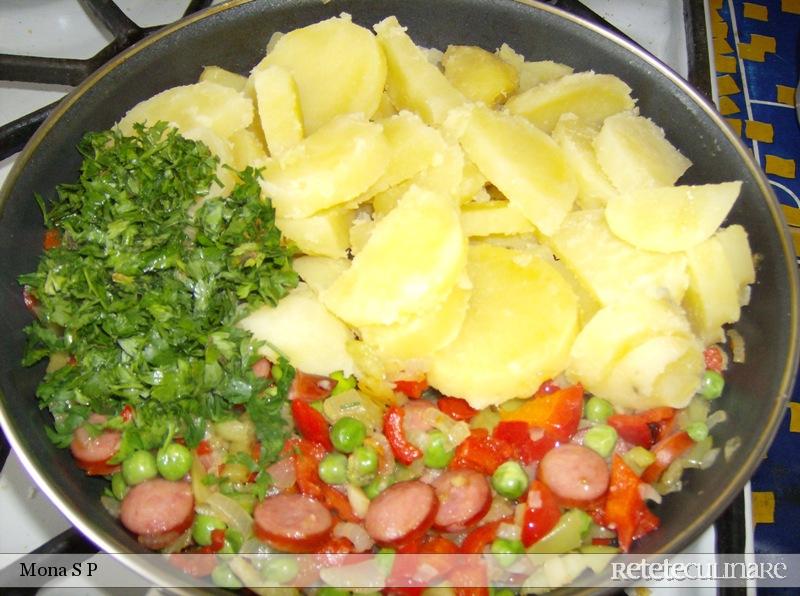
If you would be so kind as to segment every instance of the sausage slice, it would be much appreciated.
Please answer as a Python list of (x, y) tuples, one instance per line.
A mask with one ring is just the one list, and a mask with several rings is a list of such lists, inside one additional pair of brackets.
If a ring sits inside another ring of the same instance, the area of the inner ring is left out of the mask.
[(158, 477), (134, 486), (124, 497), (120, 510), (120, 520), (127, 529), (136, 534), (151, 536), (175, 532), (181, 533), (192, 524), (194, 513), (194, 500), (190, 484), (182, 481), (169, 481)]
[(395, 545), (410, 541), (422, 536), (433, 524), (438, 508), (438, 501), (433, 488), (425, 483), (416, 480), (401, 482), (391, 486), (370, 503), (365, 520), (365, 527), (369, 535), (378, 543), (389, 545)]
[(283, 493), (268, 498), (257, 505), (253, 513), (255, 534), (261, 540), (282, 551), (294, 553), (312, 552), (326, 541), (333, 527), (333, 518), (330, 512), (322, 503), (311, 497), (300, 494)]
[[(121, 439), (121, 433), (113, 430), (106, 430), (93, 438), (85, 426), (81, 426), (73, 432), (73, 439), (70, 445), (71, 452), (76, 459), (85, 464), (91, 464), (104, 463), (118, 452)], [(105, 420), (104, 416), (93, 414), (89, 419), (89, 423), (101, 423)]]
[(447, 471), (437, 478), (432, 484), (439, 502), (439, 506), (434, 523), (435, 528), (448, 532), (459, 532), (479, 521), (489, 510), (491, 503), (491, 490), (485, 476), (474, 470), (465, 469)]
[(538, 473), (540, 478), (557, 496), (574, 501), (590, 501), (601, 496), (606, 492), (609, 482), (609, 469), (605, 460), (594, 451), (581, 445), (565, 444), (548, 451), (539, 464)]

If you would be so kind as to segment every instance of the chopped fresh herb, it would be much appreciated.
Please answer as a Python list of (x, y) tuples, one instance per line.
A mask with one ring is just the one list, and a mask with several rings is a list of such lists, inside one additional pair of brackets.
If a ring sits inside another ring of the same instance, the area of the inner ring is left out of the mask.
[[(56, 445), (68, 446), (74, 430), (94, 412), (109, 416), (105, 426), (122, 429), (122, 444), (113, 462), (120, 462), (136, 450), (158, 448), (174, 434), (192, 448), (203, 438), (207, 423), (233, 417), (233, 406), (244, 406), (255, 424), (265, 458), (276, 458), (288, 430), (281, 413), (294, 372), (285, 360), (276, 365), (284, 374), (277, 383), (254, 375), (251, 367), (259, 358), (257, 341), (235, 324), (256, 306), (277, 303), (299, 280), (291, 267), (292, 247), (283, 245), (270, 201), (261, 197), (258, 172), (250, 167), (238, 174), (240, 181), (228, 198), (209, 198), (218, 162), (203, 144), (183, 138), (163, 122), (149, 128), (136, 124), (136, 134), (128, 138), (116, 130), (86, 134), (78, 148), (84, 158), (78, 183), (60, 185), (49, 209), (38, 196), (47, 228), (59, 231), (61, 243), (45, 251), (35, 272), (20, 277), (20, 281), (39, 302), (38, 318), (27, 328), (27, 347), (24, 362), (28, 366), (59, 352), (72, 356), (69, 364), (47, 374), (37, 391), (41, 406), (49, 408), (56, 422), (47, 432)], [(122, 420), (119, 413), (129, 403), (137, 414), (129, 423)]]

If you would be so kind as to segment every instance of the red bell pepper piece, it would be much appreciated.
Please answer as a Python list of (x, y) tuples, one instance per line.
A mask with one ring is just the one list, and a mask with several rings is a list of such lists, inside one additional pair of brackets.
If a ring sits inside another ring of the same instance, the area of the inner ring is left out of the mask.
[(404, 410), (397, 406), (391, 406), (384, 415), (383, 430), (396, 459), (405, 465), (409, 465), (415, 460), (422, 456), (422, 452), (412, 444), (408, 442), (403, 431), (403, 424)]
[(672, 462), (694, 445), (694, 442), (684, 430), (661, 440), (652, 447), (651, 451), (655, 456), (655, 461), (645, 469), (642, 475), (642, 481), (649, 483), (655, 482)]
[(330, 452), (333, 448), (329, 435), (329, 426), (323, 415), (306, 402), (299, 400), (291, 401), (291, 411), (295, 426), (301, 436), (310, 441), (316, 442), (326, 448)]
[(56, 229), (47, 229), (44, 235), (43, 244), (43, 249), (48, 250), (59, 247), (61, 244), (61, 236), (60, 232)]
[(719, 346), (713, 345), (705, 348), (703, 355), (706, 369), (718, 372), (722, 372), (724, 364), (724, 356)]
[(477, 414), (478, 410), (473, 409), (464, 399), (449, 397), (442, 396), (437, 401), (437, 405), (439, 409), (450, 417), (456, 420), (463, 421), (469, 420)]
[(395, 389), (412, 399), (419, 399), (422, 395), (422, 394), (429, 386), (427, 379), (423, 377), (422, 379), (412, 380), (397, 380), (394, 384)]
[(85, 471), (88, 476), (107, 476), (113, 474), (121, 469), (121, 465), (117, 464), (109, 464), (105, 461), (95, 462), (87, 462), (80, 459), (75, 459), (76, 463), (78, 467)]
[(329, 377), (304, 373), (296, 369), (292, 383), (289, 390), (288, 399), (292, 401), (298, 400), (307, 402), (320, 400), (328, 397), (331, 393), (337, 382)]
[(296, 482), (300, 492), (318, 499), (322, 499), (323, 493), (321, 486), (324, 484), (318, 476), (318, 464), (327, 452), (320, 444), (301, 438), (293, 438), (286, 441), (282, 454), (291, 456), (294, 465)]
[(196, 448), (197, 454), (201, 456), (208, 455), (212, 453), (213, 449), (209, 441), (204, 439), (199, 442)]
[(26, 308), (30, 313), (38, 316), (37, 310), (40, 305), (38, 298), (33, 294), (29, 286), (24, 286), (22, 292), (23, 302)]
[(210, 550), (213, 552), (218, 552), (224, 547), (225, 539), (225, 529), (214, 529), (211, 533), (211, 537)]
[(354, 513), (347, 497), (336, 489), (320, 481), (320, 486), (322, 494), (322, 501), (328, 508), (334, 510), (343, 521), (352, 522), (359, 522), (360, 520)]
[(506, 420), (518, 420), (526, 422), (531, 426), (542, 428), (548, 436), (557, 441), (562, 442), (568, 441), (577, 430), (583, 410), (583, 387), (578, 384), (550, 393), (538, 394), (515, 410), (501, 412), (501, 419)]
[(675, 409), (667, 407), (660, 407), (634, 414), (614, 414), (607, 419), (607, 424), (613, 427), (621, 438), (629, 443), (647, 448), (652, 446), (675, 415)]
[(511, 445), (515, 451), (515, 458), (520, 460), (526, 464), (529, 464), (541, 460), (548, 451), (555, 447), (555, 441), (547, 435), (544, 435), (536, 441), (531, 438), (531, 429), (527, 423), (522, 421), (501, 421), (495, 428), (493, 432), (494, 437)]
[(455, 596), (489, 596), (488, 583), (488, 575), (485, 563), (482, 559), (476, 557), (474, 562), (460, 566), (453, 570), (447, 577), (449, 583), (454, 586)]
[(628, 551), (633, 540), (657, 528), (659, 524), (658, 518), (648, 509), (639, 492), (640, 479), (627, 465), (620, 456), (614, 454), (612, 460), (610, 483), (605, 512), (606, 523), (616, 531), (620, 547), (624, 552)]
[(461, 545), (460, 552), (464, 554), (479, 554), (483, 552), (485, 548), (495, 540), (500, 523), (510, 522), (511, 518), (505, 519), (492, 522), (477, 527), (468, 534)]
[(134, 415), (134, 409), (130, 404), (126, 404), (123, 408), (120, 415), (123, 421), (127, 423), (133, 419)]
[(472, 469), (490, 476), (504, 461), (514, 458), (515, 454), (514, 447), (510, 444), (489, 435), (487, 429), (477, 428), (472, 431), (469, 437), (458, 446), (449, 467), (453, 469)]
[(537, 542), (551, 531), (558, 521), (561, 515), (560, 509), (556, 497), (546, 485), (537, 479), (530, 484), (528, 491), (527, 506), (524, 513), (521, 535), (521, 541), (526, 548)]

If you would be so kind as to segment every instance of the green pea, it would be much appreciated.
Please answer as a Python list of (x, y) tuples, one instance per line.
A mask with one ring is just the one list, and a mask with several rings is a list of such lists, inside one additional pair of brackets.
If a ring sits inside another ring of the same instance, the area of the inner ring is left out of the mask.
[(391, 476), (377, 476), (363, 488), (365, 495), (371, 500), (375, 498), (393, 483)]
[(263, 565), (261, 571), (262, 575), (266, 580), (279, 583), (285, 583), (290, 581), (295, 578), (298, 572), (298, 565), (295, 557), (289, 556), (273, 556)]
[(584, 414), (585, 418), (593, 422), (604, 423), (607, 419), (609, 417), (614, 414), (614, 407), (608, 400), (594, 396), (585, 403)]
[(446, 435), (440, 431), (434, 431), (429, 434), (429, 440), (428, 445), (424, 453), (423, 461), (426, 466), (430, 468), (441, 469), (446, 467), (450, 463), (455, 451), (447, 449), (448, 443)]
[(610, 456), (614, 449), (618, 437), (617, 432), (613, 427), (603, 424), (599, 424), (587, 430), (584, 439), (583, 444), (596, 452), (603, 458)]
[(121, 472), (117, 472), (112, 475), (111, 480), (111, 489), (112, 493), (116, 499), (120, 501), (124, 498), (128, 491), (128, 486), (125, 481), (123, 477)]
[(220, 587), (230, 589), (239, 589), (244, 587), (239, 579), (233, 572), (227, 564), (221, 564), (216, 566), (212, 572), (211, 577), (214, 584)]
[(699, 393), (707, 399), (716, 399), (722, 394), (725, 383), (723, 376), (719, 372), (711, 370), (706, 370), (703, 376)]
[(332, 391), (331, 396), (356, 388), (357, 384), (357, 380), (355, 376), (345, 376), (342, 371), (337, 371), (330, 374), (331, 378), (337, 382)]
[(347, 472), (348, 464), (347, 457), (341, 453), (335, 452), (326, 455), (320, 462), (318, 466), (319, 477), (325, 482), (329, 484), (344, 484), (347, 480)]
[(687, 433), (692, 440), (696, 442), (702, 441), (708, 437), (709, 431), (707, 425), (703, 422), (698, 421), (689, 424), (685, 429)]
[(495, 471), (492, 477), (492, 485), (497, 492), (502, 496), (511, 499), (516, 499), (524, 493), (528, 486), (529, 480), (527, 474), (519, 463), (515, 461), (507, 461), (499, 466)]
[(125, 481), (128, 485), (136, 485), (153, 478), (157, 476), (158, 472), (155, 458), (151, 452), (143, 450), (133, 452), (122, 464), (122, 474)]
[(182, 478), (188, 473), (191, 468), (193, 459), (191, 453), (187, 447), (178, 443), (171, 443), (158, 451), (157, 464), (158, 471), (166, 480), (176, 481)]
[(195, 517), (192, 527), (192, 537), (197, 544), (203, 546), (207, 546), (211, 544), (212, 540), (211, 534), (215, 530), (226, 528), (226, 524), (221, 520), (214, 516), (203, 514), (198, 514)]
[(372, 480), (372, 475), (376, 472), (378, 465), (378, 455), (374, 448), (362, 445), (355, 449), (348, 459), (348, 480), (353, 483), (362, 486)]
[(510, 567), (525, 551), (524, 545), (518, 540), (513, 540), (498, 538), (493, 541), (490, 551), (494, 554), (499, 565), (503, 567)]
[(344, 453), (351, 453), (363, 443), (367, 433), (367, 429), (363, 422), (351, 417), (341, 417), (332, 427), (330, 433), (331, 442), (336, 449)]
[(326, 586), (318, 589), (316, 593), (317, 596), (349, 596), (352, 592), (338, 588)]

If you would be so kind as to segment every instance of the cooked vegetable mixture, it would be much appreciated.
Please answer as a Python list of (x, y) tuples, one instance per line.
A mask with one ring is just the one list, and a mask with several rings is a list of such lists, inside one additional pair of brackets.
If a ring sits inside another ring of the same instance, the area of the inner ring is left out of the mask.
[[(226, 588), (321, 585), (321, 595), (350, 578), (266, 553), (377, 553), (370, 577), (384, 586), (461, 585), (554, 587), (574, 580), (592, 562), (576, 564), (568, 553), (604, 555), (627, 551), (661, 522), (647, 503), (680, 488), (683, 469), (709, 467), (718, 455), (709, 430), (726, 417), (709, 404), (724, 393), (724, 324), (737, 321), (756, 273), (743, 227), (720, 227), (739, 193), (740, 184), (675, 185), (690, 163), (636, 107), (629, 87), (612, 75), (579, 72), (550, 61), (528, 62), (505, 44), (494, 54), (477, 47), (450, 46), (444, 54), (416, 47), (393, 16), (375, 26), (376, 35), (342, 16), (276, 37), (249, 79), (209, 66), (195, 85), (170, 89), (136, 106), (110, 131), (87, 134), (78, 148), (84, 159), (78, 183), (61, 185), (50, 203), (39, 198), (47, 229), (39, 269), (20, 278), (32, 314), (25, 364), (49, 360), (37, 397), (54, 416), (50, 439), (71, 451), (85, 473), (110, 480), (102, 502), (144, 546), (171, 554), (174, 565)], [(453, 567), (428, 561), (424, 579), (395, 553), (492, 554), (497, 565)], [(562, 574), (555, 577), (522, 555), (563, 554)]]

